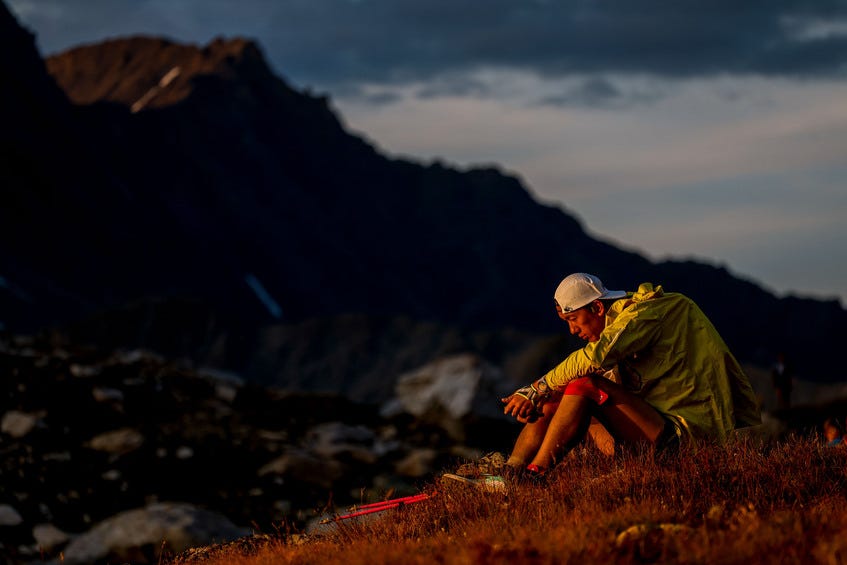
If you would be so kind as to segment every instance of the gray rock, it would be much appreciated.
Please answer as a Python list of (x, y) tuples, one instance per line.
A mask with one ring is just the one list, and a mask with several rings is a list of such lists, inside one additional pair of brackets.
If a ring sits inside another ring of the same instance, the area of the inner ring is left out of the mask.
[(122, 512), (99, 523), (86, 533), (71, 541), (64, 551), (64, 563), (70, 565), (91, 563), (112, 556), (121, 557), (136, 554), (144, 547), (153, 547), (159, 553), (163, 545), (168, 552), (180, 552), (192, 547), (234, 540), (249, 534), (249, 530), (236, 526), (224, 516), (181, 503), (156, 503), (146, 507)]
[(473, 417), (504, 418), (499, 400), (512, 391), (500, 370), (472, 354), (462, 354), (439, 359), (418, 369), (399, 376), (395, 388), (396, 397), (384, 405), (381, 412), (383, 416), (390, 417), (405, 413), (436, 424), (448, 431), (453, 437), (462, 438), (462, 421)]
[(213, 367), (200, 367), (196, 370), (198, 375), (209, 377), (222, 383), (228, 383), (240, 387), (245, 383), (245, 379), (237, 373)]
[(215, 385), (215, 392), (217, 397), (225, 402), (230, 404), (233, 403), (238, 394), (238, 390), (236, 387), (226, 383), (219, 383)]
[(86, 446), (92, 449), (118, 455), (126, 454), (139, 448), (143, 445), (144, 441), (143, 435), (135, 429), (129, 428), (122, 428), (97, 435), (87, 442)]
[(422, 477), (433, 471), (433, 466), (438, 454), (436, 450), (428, 448), (414, 450), (401, 460), (396, 463), (395, 470), (397, 474), (406, 477), (417, 478)]
[(13, 437), (18, 438), (22, 438), (31, 432), (37, 425), (41, 414), (27, 413), (13, 410), (5, 413), (0, 424), (0, 431)]
[(35, 540), (38, 549), (47, 553), (53, 552), (54, 550), (63, 546), (70, 541), (70, 535), (61, 530), (54, 525), (49, 524), (39, 524), (34, 527), (32, 531), (32, 535)]
[(121, 479), (122, 475), (120, 471), (116, 469), (110, 469), (102, 474), (101, 476), (104, 480), (111, 481), (116, 481)]
[(23, 518), (15, 508), (7, 504), (2, 504), (0, 507), (0, 527), (7, 526), (16, 526), (23, 523)]
[(105, 387), (95, 387), (92, 391), (92, 395), (97, 402), (106, 403), (112, 402), (115, 403), (121, 403), (124, 399), (124, 394), (121, 390)]
[(305, 443), (310, 451), (321, 457), (331, 459), (346, 457), (367, 464), (372, 464), (376, 462), (378, 457), (374, 450), (376, 435), (372, 430), (364, 426), (351, 426), (338, 422), (328, 422), (311, 428), (306, 434)]
[(111, 362), (112, 364), (123, 365), (132, 365), (143, 361), (152, 362), (161, 362), (165, 359), (159, 355), (147, 350), (141, 349), (134, 349), (132, 350), (125, 350), (116, 352), (112, 357)]
[(322, 458), (303, 450), (293, 449), (288, 451), (283, 455), (271, 461), (259, 469), (258, 474), (262, 476), (272, 474), (287, 476), (296, 481), (314, 485), (326, 489), (330, 488), (344, 473), (344, 466), (336, 460)]
[(97, 376), (102, 373), (102, 368), (97, 366), (88, 366), (75, 363), (70, 365), (69, 370), (72, 376), (79, 378), (89, 378)]

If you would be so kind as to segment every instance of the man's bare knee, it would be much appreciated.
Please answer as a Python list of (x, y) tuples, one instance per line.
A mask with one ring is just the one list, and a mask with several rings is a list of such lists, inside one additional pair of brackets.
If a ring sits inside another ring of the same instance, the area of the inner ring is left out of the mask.
[(596, 403), (596, 412), (609, 431), (614, 437), (627, 442), (638, 441), (655, 442), (664, 428), (665, 420), (655, 409), (642, 399), (618, 384), (600, 375), (591, 375), (573, 382), (581, 381), (574, 388), (574, 393), (592, 400)]

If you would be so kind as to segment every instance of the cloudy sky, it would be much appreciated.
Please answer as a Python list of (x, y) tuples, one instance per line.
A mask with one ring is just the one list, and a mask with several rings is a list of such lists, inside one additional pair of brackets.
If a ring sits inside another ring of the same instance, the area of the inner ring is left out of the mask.
[(24, 25), (34, 32), (43, 55), (110, 37), (144, 33), (202, 45), (217, 36), (256, 38), (274, 69), (294, 86), (328, 94), (348, 125), (389, 153), (427, 162), (436, 158), (462, 167), (493, 163), (518, 176), (539, 200), (557, 204), (579, 217), (591, 233), (654, 258), (694, 258), (723, 266), (780, 294), (838, 298), (847, 306), (847, 0), (672, 0), (484, 0), (5, 0)]

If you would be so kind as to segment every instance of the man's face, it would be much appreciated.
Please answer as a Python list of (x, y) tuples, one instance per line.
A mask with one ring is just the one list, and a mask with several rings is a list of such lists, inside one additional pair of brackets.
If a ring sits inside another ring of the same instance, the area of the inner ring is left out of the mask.
[(594, 301), (594, 302), (576, 310), (566, 313), (562, 311), (558, 303), (555, 304), (556, 310), (559, 317), (568, 324), (570, 333), (579, 337), (589, 342), (597, 342), (605, 326), (605, 310), (601, 301)]

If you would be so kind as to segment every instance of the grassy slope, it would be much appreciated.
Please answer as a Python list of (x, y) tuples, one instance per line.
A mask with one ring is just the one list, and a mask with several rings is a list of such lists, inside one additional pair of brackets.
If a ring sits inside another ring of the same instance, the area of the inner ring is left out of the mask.
[(745, 439), (726, 447), (709, 447), (660, 464), (644, 453), (605, 459), (587, 450), (576, 453), (554, 471), (553, 480), (546, 486), (529, 485), (511, 489), (507, 495), (485, 493), (454, 487), (446, 490), (433, 483), (425, 490), (434, 494), (431, 499), (403, 509), (377, 513), (378, 518), (358, 523), (340, 522), (322, 536), (311, 536), (297, 543), (278, 540), (251, 555), (237, 549), (223, 551), (202, 563), (244, 565), (349, 563), (353, 564), (506, 563), (633, 563), (656, 562), (693, 563), (847, 563), (847, 449), (827, 448), (816, 438), (794, 438), (768, 445)]

